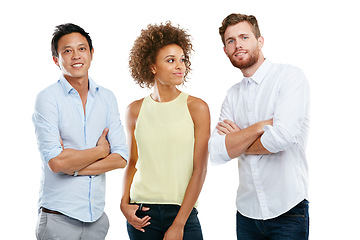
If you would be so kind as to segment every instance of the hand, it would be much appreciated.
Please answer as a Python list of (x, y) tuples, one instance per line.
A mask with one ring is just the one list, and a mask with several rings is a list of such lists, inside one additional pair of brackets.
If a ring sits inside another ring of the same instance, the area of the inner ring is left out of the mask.
[(183, 238), (184, 231), (184, 227), (181, 225), (176, 225), (174, 222), (166, 232), (164, 236), (163, 240), (182, 240)]
[[(146, 216), (142, 218), (137, 217), (136, 214), (136, 213), (139, 208), (139, 206), (138, 205), (128, 204), (121, 203), (121, 204), (120, 208), (128, 222), (136, 229), (142, 232), (146, 232), (145, 231), (143, 228), (151, 224), (149, 220), (152, 218), (150, 216)], [(151, 208), (145, 207), (144, 208), (143, 206), (142, 211), (147, 211)]]
[(217, 126), (215, 127), (218, 129), (218, 133), (221, 135), (225, 135), (233, 132), (237, 132), (241, 130), (235, 123), (227, 119), (222, 122), (219, 122)]
[(60, 136), (60, 143), (63, 150), (64, 150), (64, 146), (62, 138)]
[(104, 154), (103, 158), (104, 157), (108, 156), (110, 153), (110, 145), (106, 138), (107, 134), (108, 134), (109, 130), (108, 128), (105, 128), (97, 143), (97, 146), (102, 148), (103, 154), (104, 152)]

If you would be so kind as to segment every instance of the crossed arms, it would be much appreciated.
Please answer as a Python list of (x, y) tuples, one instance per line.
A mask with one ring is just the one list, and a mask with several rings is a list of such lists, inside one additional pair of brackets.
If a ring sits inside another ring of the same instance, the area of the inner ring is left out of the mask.
[(249, 154), (253, 155), (264, 154), (271, 154), (267, 149), (265, 149), (260, 140), (261, 135), (264, 133), (264, 126), (273, 124), (273, 119), (258, 122), (242, 130), (233, 122), (227, 119), (222, 122), (219, 122), (217, 126), (218, 133), (221, 135), (226, 135), (225, 140), (226, 149), (228, 154), (230, 158), (235, 158), (243, 154)]
[(97, 175), (119, 168), (124, 168), (127, 163), (119, 154), (115, 153), (110, 153), (110, 143), (106, 140), (106, 136), (110, 129), (105, 128), (97, 143), (97, 146), (89, 149), (81, 150), (76, 150), (69, 148), (64, 149), (58, 156), (53, 158), (49, 161), (48, 165), (51, 170), (56, 173), (61, 172), (69, 175), (73, 175), (77, 170), (79, 175)]

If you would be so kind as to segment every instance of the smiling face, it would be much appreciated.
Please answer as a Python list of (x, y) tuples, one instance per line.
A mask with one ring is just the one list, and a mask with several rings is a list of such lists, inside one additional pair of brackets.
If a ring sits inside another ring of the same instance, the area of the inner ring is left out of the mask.
[(93, 49), (91, 52), (86, 38), (79, 33), (76, 32), (65, 35), (59, 39), (58, 44), (58, 57), (52, 57), (56, 65), (59, 66), (64, 76), (68, 81), (81, 79), (88, 80), (88, 70), (90, 66), (92, 59)]
[(179, 85), (183, 82), (184, 78), (184, 74), (186, 69), (185, 62), (185, 56), (183, 51), (181, 47), (175, 44), (170, 44), (160, 49), (157, 54), (155, 63), (151, 67), (152, 73), (153, 71), (155, 81), (163, 85)]
[(233, 65), (234, 66), (246, 72), (249, 69), (254, 68), (258, 68), (259, 63), (262, 64), (263, 56), (261, 50), (263, 46), (263, 40), (262, 36), (256, 39), (251, 26), (247, 21), (243, 21), (228, 27), (224, 33), (224, 37), (225, 43), (224, 50)]

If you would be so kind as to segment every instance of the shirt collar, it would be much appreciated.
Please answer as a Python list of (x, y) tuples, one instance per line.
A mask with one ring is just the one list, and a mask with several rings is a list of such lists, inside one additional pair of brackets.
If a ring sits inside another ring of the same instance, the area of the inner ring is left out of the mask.
[[(71, 85), (66, 79), (63, 75), (61, 75), (59, 80), (62, 86), (65, 93), (68, 94), (72, 91), (76, 90), (71, 86)], [(94, 95), (95, 93), (99, 91), (99, 86), (94, 82), (92, 78), (89, 77), (89, 90), (90, 94)]]
[(271, 67), (272, 63), (269, 60), (265, 59), (263, 63), (261, 65), (253, 75), (254, 76), (248, 77), (244, 77), (244, 78), (247, 84), (251, 80), (258, 84), (262, 84), (261, 83), (269, 71)]

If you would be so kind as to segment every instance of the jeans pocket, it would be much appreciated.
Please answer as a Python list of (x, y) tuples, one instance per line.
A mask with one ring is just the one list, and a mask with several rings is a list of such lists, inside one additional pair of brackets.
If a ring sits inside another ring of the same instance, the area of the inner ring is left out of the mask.
[(297, 205), (291, 209), (287, 212), (282, 215), (282, 216), (289, 217), (303, 217), (303, 218), (307, 217), (308, 207), (308, 201), (306, 200), (304, 200)]

